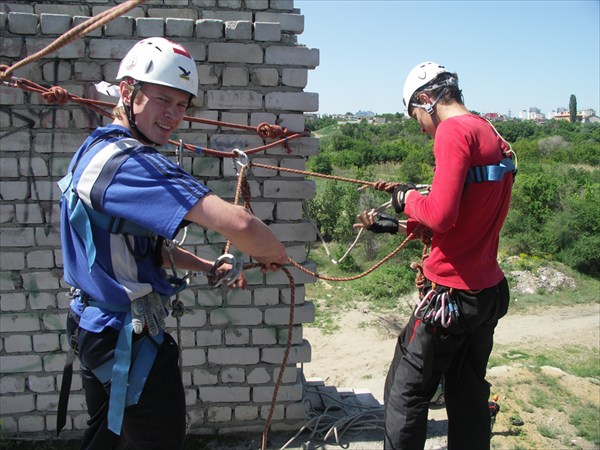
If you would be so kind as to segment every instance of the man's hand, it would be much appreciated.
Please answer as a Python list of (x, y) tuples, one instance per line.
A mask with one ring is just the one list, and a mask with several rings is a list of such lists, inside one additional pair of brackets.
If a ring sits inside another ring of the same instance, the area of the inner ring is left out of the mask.
[(396, 213), (400, 214), (404, 212), (405, 204), (406, 204), (407, 192), (417, 189), (416, 184), (411, 183), (397, 185), (394, 189), (392, 196), (392, 205)]
[[(242, 289), (246, 288), (247, 280), (242, 270), (234, 281), (227, 284), (227, 287), (232, 288), (237, 288)], [(225, 263), (216, 269), (218, 279), (226, 277), (228, 273), (234, 268), (230, 263)]]
[(400, 221), (394, 217), (389, 216), (381, 213), (378, 213), (373, 209), (369, 211), (365, 211), (357, 216), (359, 223), (356, 223), (352, 226), (357, 229), (363, 228), (376, 233), (384, 233), (397, 234), (399, 230), (406, 230), (406, 221)]

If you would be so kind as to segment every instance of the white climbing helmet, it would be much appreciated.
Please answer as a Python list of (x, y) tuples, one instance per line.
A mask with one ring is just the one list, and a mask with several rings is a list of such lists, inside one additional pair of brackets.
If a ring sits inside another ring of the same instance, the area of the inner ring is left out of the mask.
[(407, 114), (410, 115), (413, 105), (410, 104), (413, 95), (421, 88), (433, 80), (440, 74), (450, 72), (443, 66), (431, 61), (426, 61), (415, 66), (409, 73), (405, 81), (403, 89), (403, 102), (407, 110)]
[(185, 47), (161, 37), (154, 37), (141, 40), (132, 47), (121, 62), (116, 79), (121, 80), (126, 76), (138, 81), (171, 87), (188, 93), (195, 97), (198, 90), (198, 74), (195, 61)]

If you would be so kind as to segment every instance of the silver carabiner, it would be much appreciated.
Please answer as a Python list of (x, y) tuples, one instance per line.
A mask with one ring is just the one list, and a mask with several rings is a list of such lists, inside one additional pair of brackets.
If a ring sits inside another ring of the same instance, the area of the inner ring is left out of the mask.
[[(215, 262), (211, 270), (208, 274), (208, 280), (212, 287), (217, 287), (222, 285), (224, 281), (226, 285), (230, 285), (236, 281), (243, 269), (244, 262), (242, 256), (237, 257), (231, 254), (222, 254)], [(232, 268), (222, 276), (217, 276), (216, 270), (225, 263), (231, 264)]]
[(239, 175), (240, 172), (243, 167), (248, 166), (249, 166), (250, 162), (248, 155), (244, 152), (237, 148), (233, 150), (233, 153), (237, 155), (237, 156), (233, 158), (232, 162), (234, 167), (235, 172)]

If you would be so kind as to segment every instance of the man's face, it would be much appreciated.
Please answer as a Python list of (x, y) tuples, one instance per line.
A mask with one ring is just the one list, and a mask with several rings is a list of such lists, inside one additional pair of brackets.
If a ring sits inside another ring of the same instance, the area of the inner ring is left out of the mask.
[(423, 134), (427, 134), (433, 138), (436, 132), (436, 128), (430, 115), (425, 110), (421, 108), (415, 107), (413, 109), (411, 117), (417, 121), (420, 127)]
[(160, 145), (165, 144), (169, 139), (172, 133), (177, 130), (182, 121), (189, 103), (189, 94), (179, 90), (169, 87), (145, 83), (135, 98), (133, 107), (136, 121), (136, 125), (141, 132), (153, 142)]

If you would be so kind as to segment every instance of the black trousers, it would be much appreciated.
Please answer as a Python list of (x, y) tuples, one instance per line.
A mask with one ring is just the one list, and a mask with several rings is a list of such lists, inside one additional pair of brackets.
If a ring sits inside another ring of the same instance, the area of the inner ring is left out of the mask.
[(448, 420), (448, 450), (477, 450), (490, 448), (490, 416), (488, 406), (490, 391), (489, 383), (485, 379), (486, 367), (493, 345), (493, 334), (499, 319), (507, 313), (510, 292), (505, 278), (496, 286), (483, 290), (475, 295), (458, 290), (456, 299), (461, 311), (461, 318), (447, 328), (426, 325), (413, 315), (399, 336), (394, 356), (386, 380), (384, 395), (385, 411), (385, 450), (401, 450), (423, 449), (426, 440), (427, 422), (429, 403), (440, 381), (441, 375), (445, 376), (445, 397)]
[[(110, 383), (104, 385), (94, 375), (90, 368), (96, 368), (113, 356), (119, 332), (109, 327), (99, 333), (95, 333), (81, 329), (78, 332), (78, 343), (81, 372), (89, 416), (88, 427), (84, 433), (81, 450), (108, 450), (120, 448), (125, 442), (132, 450), (174, 450), (183, 449), (184, 445), (186, 426), (185, 395), (178, 363), (179, 349), (173, 337), (166, 333), (148, 377), (138, 403), (125, 409), (121, 434), (120, 437), (108, 429), (108, 411), (110, 391)], [(67, 332), (70, 337), (77, 326), (71, 312), (67, 320)], [(133, 340), (139, 339), (140, 335), (134, 334)]]

